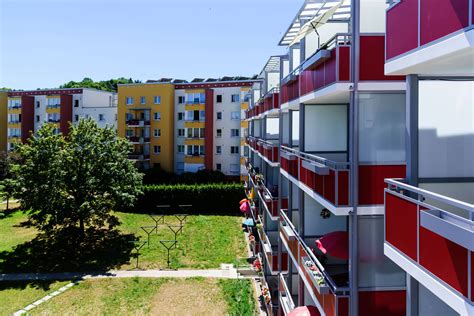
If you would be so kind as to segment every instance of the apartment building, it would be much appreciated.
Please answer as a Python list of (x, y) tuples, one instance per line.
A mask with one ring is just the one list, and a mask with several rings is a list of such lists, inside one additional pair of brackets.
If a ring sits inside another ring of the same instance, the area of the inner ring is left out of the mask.
[(241, 122), (242, 107), (246, 106), (245, 96), (254, 80), (227, 78), (219, 79), (195, 79), (190, 82), (169, 79), (139, 84), (129, 84), (119, 85), (119, 108), (118, 113), (119, 135), (130, 139), (136, 147), (130, 157), (136, 160), (139, 166), (146, 169), (156, 165), (167, 171), (176, 173), (193, 172), (204, 169), (221, 171), (226, 175), (239, 177), (241, 172), (242, 129), (246, 124)]
[(406, 78), (404, 74), (385, 74), (385, 12), (389, 5), (384, 1), (361, 0), (357, 1), (342, 1), (307, 0), (298, 11), (278, 45), (287, 48), (287, 55), (270, 57), (260, 76), (265, 79), (260, 87), (254, 87), (253, 97), (246, 118), (249, 123), (249, 136), (246, 141), (252, 152), (246, 163), (249, 173), (246, 192), (255, 197), (252, 214), (262, 225), (255, 250), (263, 265), (263, 286), (269, 289), (266, 299), (269, 314), (286, 315), (299, 306), (313, 306), (323, 315), (404, 315), (406, 311), (407, 293), (405, 271), (384, 255), (384, 194), (386, 178), (405, 178), (407, 158), (406, 145)]
[(7, 107), (8, 103), (8, 91), (0, 91), (0, 145), (0, 151), (6, 151), (7, 149), (7, 129), (8, 109)]
[(472, 0), (449, 1), (405, 0), (393, 2), (386, 12), (387, 25), (385, 71), (386, 75), (406, 75), (407, 175), (401, 179), (386, 179), (388, 187), (385, 191), (385, 232), (384, 253), (407, 274), (406, 289), (407, 315), (474, 315), (474, 102), (474, 4)]
[(159, 165), (164, 171), (173, 172), (174, 168), (173, 156), (174, 140), (174, 85), (168, 81), (158, 82), (139, 84), (123, 84), (118, 86), (118, 136), (125, 137), (133, 144), (133, 151), (129, 154), (129, 158), (135, 160), (139, 168), (143, 169), (147, 169), (154, 165)]
[[(18, 141), (25, 142), (31, 134), (38, 130), (45, 123), (56, 124), (57, 132), (68, 135), (70, 123), (74, 124), (83, 118), (92, 118), (101, 126), (115, 126), (117, 117), (116, 93), (114, 93), (92, 89), (79, 88), (77, 89), (63, 89), (20, 91), (11, 91), (7, 92), (6, 117), (7, 122), (6, 126), (7, 146), (7, 150), (12, 150)], [(5, 92), (1, 95), (5, 96)]]

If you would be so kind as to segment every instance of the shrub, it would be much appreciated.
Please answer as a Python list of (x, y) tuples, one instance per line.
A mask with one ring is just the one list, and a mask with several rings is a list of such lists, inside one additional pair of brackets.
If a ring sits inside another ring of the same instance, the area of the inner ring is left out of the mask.
[(169, 213), (178, 213), (181, 211), (178, 205), (193, 205), (189, 212), (193, 212), (218, 214), (234, 214), (239, 212), (239, 201), (245, 197), (244, 191), (242, 185), (238, 183), (215, 183), (211, 184), (195, 184), (191, 185), (187, 184), (165, 185), (145, 185), (142, 189), (143, 193), (135, 204), (135, 207), (131, 211), (138, 213), (157, 213), (156, 205), (171, 205)]
[(220, 171), (210, 170), (200, 170), (196, 172), (187, 172), (180, 174), (169, 173), (162, 169), (158, 165), (151, 168), (143, 171), (144, 175), (143, 180), (144, 184), (187, 184), (232, 183), (236, 183), (240, 182), (240, 176), (227, 176)]

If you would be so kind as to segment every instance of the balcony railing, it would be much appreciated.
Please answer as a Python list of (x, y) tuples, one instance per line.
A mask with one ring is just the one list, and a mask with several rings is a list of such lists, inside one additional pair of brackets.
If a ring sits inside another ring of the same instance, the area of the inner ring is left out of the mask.
[(17, 119), (15, 120), (11, 119), (13, 120), (8, 120), (8, 123), (11, 124), (16, 124), (21, 123), (21, 120)]
[(280, 305), (285, 316), (295, 309), (295, 304), (292, 297), (291, 293), (288, 288), (286, 281), (283, 275), (280, 272), (279, 277), (279, 293)]
[(126, 137), (130, 142), (135, 143), (146, 143), (150, 142), (150, 137), (132, 136), (128, 136)]
[(50, 104), (45, 107), (48, 109), (55, 109), (60, 108), (60, 104)]
[(60, 119), (54, 119), (51, 118), (47, 119), (47, 122), (52, 123), (59, 123), (60, 121)]
[(281, 103), (283, 104), (296, 99), (300, 97), (299, 90), (299, 77), (302, 70), (301, 64), (291, 72), (291, 73), (281, 80)]
[(279, 107), (279, 98), (280, 88), (278, 87), (274, 87), (263, 96), (263, 111), (266, 112), (274, 109), (278, 109)]
[(297, 179), (298, 179), (298, 163), (299, 165), (298, 158), (298, 150), (293, 149), (285, 146), (281, 146), (280, 148), (281, 164), (281, 168), (287, 172), (288, 174)]
[(455, 1), (441, 1), (423, 0), (417, 1), (405, 0), (401, 0), (396, 2), (386, 10), (386, 16), (387, 26), (386, 35), (387, 33), (386, 47), (387, 51), (386, 58), (388, 60), (394, 59), (420, 47), (426, 46), (436, 42), (440, 42), (443, 38), (474, 25), (472, 19), (470, 20), (470, 10), (473, 6), (473, 0)]
[(130, 119), (126, 121), (127, 125), (130, 126), (139, 127), (150, 126), (150, 120), (131, 119)]
[(279, 144), (264, 140), (260, 139), (259, 138), (258, 143), (259, 147), (258, 147), (260, 154), (264, 157), (269, 161), (273, 163), (278, 163), (279, 157)]
[(291, 254), (295, 264), (299, 266), (300, 273), (308, 282), (311, 287), (307, 290), (311, 290), (321, 298), (321, 305), (324, 305), (324, 295), (334, 295), (345, 294), (349, 289), (348, 282), (347, 265), (330, 265), (326, 268), (308, 246), (302, 237), (298, 233), (296, 229), (286, 214), (284, 210), (280, 210), (280, 236), (285, 246)]
[(412, 186), (397, 180), (387, 179), (388, 187), (385, 191), (385, 243), (395, 248), (413, 263), (433, 275), (444, 284), (464, 296), (467, 300), (472, 301), (474, 296), (469, 297), (469, 288), (472, 283), (473, 267), (468, 255), (474, 251), (474, 205), (429, 191)]
[(149, 160), (150, 159), (150, 155), (149, 154), (139, 153), (131, 153), (129, 154), (128, 155), (128, 159), (133, 160), (141, 161), (145, 160)]
[(336, 34), (336, 35), (323, 44), (321, 46), (316, 52), (302, 63), (301, 73), (299, 79), (300, 96), (301, 96), (325, 87), (335, 82), (348, 81), (350, 80), (350, 62), (351, 36), (348, 34)]
[(21, 109), (21, 105), (12, 105), (8, 106), (8, 108), (9, 110), (14, 109)]

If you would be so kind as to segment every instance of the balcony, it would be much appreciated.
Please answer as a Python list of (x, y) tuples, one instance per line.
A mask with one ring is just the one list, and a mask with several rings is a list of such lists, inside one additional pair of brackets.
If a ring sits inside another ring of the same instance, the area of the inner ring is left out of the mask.
[(280, 306), (284, 315), (288, 314), (295, 309), (295, 305), (294, 300), (289, 290), (284, 276), (280, 272), (279, 277), (279, 294)]
[[(327, 315), (343, 315), (342, 310), (347, 310), (348, 304), (348, 299), (347, 295), (349, 290), (348, 267), (347, 262), (334, 261), (323, 256), (316, 256), (307, 244), (314, 241), (314, 238), (309, 238), (303, 239), (299, 234), (283, 210), (280, 213), (280, 237), (284, 247), (288, 250), (289, 256), (298, 268), (298, 272), (303, 280), (306, 288), (310, 292), (312, 297), (317, 300)], [(340, 309), (339, 313), (335, 312)]]
[(145, 161), (150, 159), (150, 156), (151, 155), (138, 152), (134, 152), (136, 153), (132, 153), (128, 154), (128, 159), (132, 160), (141, 161)]
[(264, 140), (259, 138), (249, 137), (250, 146), (254, 151), (258, 153), (261, 158), (272, 167), (276, 167), (279, 166), (279, 144)]
[[(350, 82), (350, 64), (351, 38), (349, 34), (337, 34), (333, 37), (311, 56), (303, 62), (300, 77), (299, 75), (300, 95), (302, 97), (338, 82)], [(313, 96), (308, 96), (309, 100)], [(347, 92), (350, 90), (347, 88)]]
[(130, 127), (141, 127), (150, 126), (150, 120), (144, 120), (134, 119), (130, 119), (126, 121), (127, 126)]
[(8, 110), (21, 109), (21, 105), (9, 105), (8, 108)]
[(47, 119), (47, 122), (50, 123), (59, 123), (60, 121), (60, 119), (56, 119), (51, 118)]
[(56, 109), (60, 108), (60, 104), (49, 104), (45, 107), (48, 109)]
[[(300, 95), (299, 90), (300, 89), (299, 82), (299, 78), (301, 71), (301, 65), (294, 70), (287, 76), (281, 80), (280, 88), (281, 92), (281, 104), (282, 108), (285, 104), (298, 99)], [(287, 107), (288, 105), (284, 106)], [(296, 102), (291, 102), (294, 103)]]
[(274, 87), (263, 96), (263, 113), (274, 110), (279, 108), (279, 95), (280, 89), (276, 87)]
[(278, 263), (278, 241), (279, 233), (276, 231), (269, 231), (265, 232), (263, 228), (259, 230), (259, 235), (262, 246), (262, 252), (265, 257), (268, 267), (272, 275), (277, 275), (281, 271), (288, 271), (288, 255), (285, 251), (281, 253), (281, 270)]
[(459, 74), (470, 75), (474, 74), (473, 49), (474, 45), (472, 39), (474, 35), (473, 21), (474, 15), (470, 11), (473, 6), (473, 0), (440, 0), (436, 1), (428, 0), (401, 0), (391, 5), (386, 13), (386, 36), (386, 62), (385, 69), (387, 74), (439, 74), (452, 75)]
[(150, 137), (132, 136), (127, 136), (126, 138), (133, 144), (140, 144), (149, 143), (150, 141)]
[(17, 124), (21, 123), (21, 120), (17, 119), (16, 120), (10, 119), (12, 120), (8, 120), (8, 124)]
[[(474, 284), (474, 280), (472, 255), (474, 250), (474, 205), (416, 187), (408, 185), (400, 181), (387, 179), (388, 187), (385, 191), (385, 237), (384, 254), (434, 293), (443, 293), (441, 299), (450, 301), (450, 306), (461, 314), (469, 314), (474, 312), (473, 297), (469, 290)], [(465, 307), (470, 305), (470, 312), (466, 312)]]
[(351, 208), (349, 206), (350, 201), (349, 190), (349, 163), (332, 161), (321, 157), (306, 153), (300, 152), (297, 150), (282, 146), (281, 157), (281, 173), (288, 178), (319, 203), (328, 209), (336, 215), (347, 215)]

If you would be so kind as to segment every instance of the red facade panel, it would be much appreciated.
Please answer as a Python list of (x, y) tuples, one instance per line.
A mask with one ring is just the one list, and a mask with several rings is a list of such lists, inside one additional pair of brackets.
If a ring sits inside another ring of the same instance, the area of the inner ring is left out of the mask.
[(387, 178), (406, 178), (406, 165), (364, 165), (359, 167), (359, 205), (373, 205), (384, 204), (384, 190), (387, 185), (383, 182)]
[(386, 19), (386, 50), (387, 48), (386, 57), (387, 60), (402, 54), (418, 47), (418, 0), (401, 0), (401, 2), (397, 4), (387, 12)]
[(457, 244), (423, 227), (420, 227), (419, 245), (420, 257), (419, 263), (424, 267), (454, 288), (465, 296), (468, 297), (468, 250)]
[(385, 36), (381, 35), (375, 36), (361, 36), (360, 41), (360, 80), (374, 81), (393, 80), (405, 80), (405, 76), (385, 76), (384, 70), (385, 58)]
[(73, 118), (73, 96), (71, 95), (60, 95), (60, 130), (63, 135), (67, 136), (69, 133), (69, 128)]
[(417, 261), (417, 233), (418, 211), (418, 207), (417, 205), (390, 193), (385, 193), (385, 214), (386, 240), (395, 247), (415, 261)]
[(34, 101), (34, 97), (30, 96), (22, 95), (21, 98), (21, 105), (22, 103), (21, 110), (21, 139), (24, 144), (34, 131), (34, 118), (35, 114)]
[(347, 297), (339, 297), (337, 300), (338, 303), (338, 307), (337, 316), (349, 316), (349, 298)]
[(349, 171), (339, 171), (338, 174), (338, 205), (348, 205), (349, 203)]
[(420, 44), (424, 45), (456, 31), (463, 29), (469, 25), (469, 0), (420, 0)]
[(402, 316), (406, 315), (406, 291), (359, 291), (359, 315), (364, 316), (374, 315), (393, 316)]
[(339, 60), (339, 81), (350, 81), (350, 47), (346, 46), (343, 46), (338, 48)]
[(214, 117), (213, 119), (214, 107), (214, 102), (213, 93), (214, 93), (212, 89), (206, 89), (205, 92), (205, 145), (204, 143), (205, 151), (205, 168), (209, 170), (213, 170), (213, 138), (214, 140), (213, 132), (214, 130), (213, 125)]

